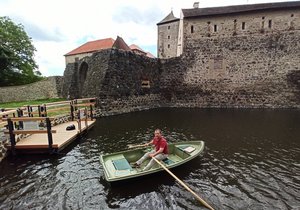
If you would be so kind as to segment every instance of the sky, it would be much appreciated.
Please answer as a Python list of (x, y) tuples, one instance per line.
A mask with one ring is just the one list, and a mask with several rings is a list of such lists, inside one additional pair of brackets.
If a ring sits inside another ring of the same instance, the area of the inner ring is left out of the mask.
[[(145, 51), (149, 52), (157, 57), (157, 23), (164, 19), (172, 10), (175, 16), (179, 18), (181, 9), (192, 8), (193, 4), (196, 0), (111, 0), (107, 1), (99, 0), (88, 0), (82, 1), (70, 0), (0, 0), (0, 16), (8, 16), (14, 23), (23, 25), (26, 33), (32, 38), (32, 42), (36, 49), (35, 58), (39, 70), (43, 76), (62, 76), (65, 69), (65, 54), (87, 42), (107, 38), (111, 38), (115, 39), (120, 35), (128, 45), (135, 44), (139, 46)], [(243, 4), (249, 4), (271, 2), (281, 2), (286, 0), (198, 0), (200, 8)]]

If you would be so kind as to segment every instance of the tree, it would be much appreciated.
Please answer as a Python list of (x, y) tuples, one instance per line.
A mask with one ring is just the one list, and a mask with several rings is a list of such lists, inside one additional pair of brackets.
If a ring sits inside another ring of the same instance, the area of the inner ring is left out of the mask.
[(34, 59), (34, 53), (36, 50), (32, 43), (31, 39), (26, 33), (23, 26), (20, 24), (17, 25), (7, 17), (0, 17), (0, 86), (19, 85), (31, 83), (37, 81), (41, 79), (41, 73), (37, 70), (37, 66)]

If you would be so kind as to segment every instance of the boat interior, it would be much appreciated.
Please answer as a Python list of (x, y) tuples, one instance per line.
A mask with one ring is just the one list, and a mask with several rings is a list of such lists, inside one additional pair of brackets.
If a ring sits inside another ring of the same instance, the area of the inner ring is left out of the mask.
[[(112, 170), (109, 171), (118, 171), (122, 173), (122, 171), (130, 170), (132, 171), (133, 169), (131, 165), (137, 161), (139, 159), (147, 152), (151, 151), (153, 149), (151, 148), (146, 148), (142, 149), (137, 149), (118, 153), (118, 154), (109, 155), (104, 157), (104, 162), (106, 162), (106, 166)], [(166, 166), (171, 165), (181, 162), (185, 159), (191, 156), (191, 152), (195, 150), (195, 148), (188, 145), (169, 145), (169, 155), (167, 159), (163, 160)], [(150, 159), (146, 159), (141, 165), (140, 168), (135, 169), (137, 172), (144, 168), (148, 163), (149, 163)], [(155, 169), (159, 167), (158, 163), (153, 165), (152, 169)], [(188, 153), (187, 151), (188, 149), (192, 150)], [(105, 161), (108, 160), (110, 161)]]

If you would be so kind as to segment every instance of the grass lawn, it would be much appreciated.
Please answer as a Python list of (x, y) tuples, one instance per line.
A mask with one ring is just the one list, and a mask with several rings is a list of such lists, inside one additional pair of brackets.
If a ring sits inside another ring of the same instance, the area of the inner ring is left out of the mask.
[(12, 102), (4, 103), (0, 103), (0, 109), (3, 108), (17, 108), (21, 107), (25, 105), (42, 105), (42, 104), (55, 102), (62, 101), (66, 101), (66, 99), (58, 98), (53, 98), (49, 99), (44, 99), (29, 101)]

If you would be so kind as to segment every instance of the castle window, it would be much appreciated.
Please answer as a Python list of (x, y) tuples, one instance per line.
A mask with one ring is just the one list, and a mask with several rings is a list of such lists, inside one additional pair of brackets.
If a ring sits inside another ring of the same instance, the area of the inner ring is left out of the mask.
[(168, 48), (170, 48), (170, 44), (168, 44)]
[(194, 26), (192, 24), (191, 29), (191, 33), (194, 33)]
[(263, 33), (264, 33), (265, 29), (265, 21), (263, 20), (261, 24), (261, 27), (260, 32)]
[(214, 25), (214, 32), (217, 32), (217, 25)]
[(168, 36), (168, 39), (170, 39), (170, 36)]
[(170, 29), (170, 26), (168, 26), (168, 29)]
[(291, 14), (291, 17), (294, 17), (294, 14)]
[(266, 17), (262, 17), (263, 21), (265, 18)]
[(213, 68), (214, 70), (218, 70), (223, 69), (223, 58), (221, 57), (216, 57), (215, 59), (214, 57), (213, 64)]
[(245, 22), (242, 22), (242, 30), (245, 30)]
[(269, 28), (272, 28), (272, 20), (269, 20), (268, 25)]
[(234, 23), (233, 31), (234, 29), (233, 35), (234, 35), (238, 34), (236, 33), (237, 27), (237, 20), (235, 18)]
[(142, 88), (150, 88), (150, 81), (146, 79), (143, 79), (141, 85)]

